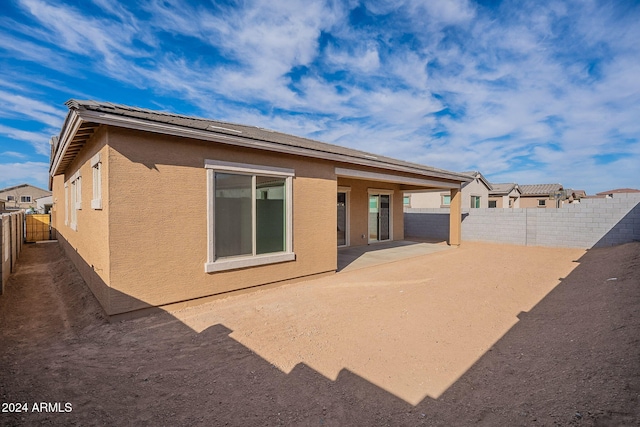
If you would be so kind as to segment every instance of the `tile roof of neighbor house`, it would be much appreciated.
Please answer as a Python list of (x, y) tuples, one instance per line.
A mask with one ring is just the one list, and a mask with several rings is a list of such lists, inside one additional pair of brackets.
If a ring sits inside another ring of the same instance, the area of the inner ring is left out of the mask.
[[(124, 105), (102, 102), (77, 100), (71, 99), (66, 104), (70, 111), (61, 130), (60, 137), (52, 140), (55, 152), (52, 162), (51, 176), (62, 172), (95, 130), (99, 124), (104, 124), (188, 137), (228, 144), (326, 159), (361, 165), (388, 169), (396, 171), (413, 173), (431, 177), (460, 182), (470, 181), (468, 176), (458, 173), (330, 144), (278, 132), (262, 128), (139, 108)], [(82, 118), (82, 123), (77, 130), (81, 133), (81, 138), (67, 134), (70, 130), (70, 122), (74, 120), (73, 112)], [(58, 152), (58, 144), (64, 144), (69, 137), (77, 141), (74, 147), (70, 147), (69, 154)]]
[(519, 189), (519, 188), (518, 184), (514, 183), (491, 183), (492, 189), (489, 193), (491, 194), (489, 195), (507, 194), (511, 192), (514, 188)]
[(0, 188), (0, 193), (13, 190), (20, 188), (27, 187), (31, 187), (45, 192), (49, 192), (49, 190), (43, 189), (30, 184), (25, 183), (23, 184), (22, 184), (5, 188), (1, 189)]
[(519, 187), (523, 196), (548, 196), (554, 192), (563, 190), (562, 184), (535, 184), (533, 185), (520, 185)]
[(622, 189), (617, 189), (601, 192), (595, 194), (598, 195), (604, 195), (616, 193), (640, 193), (640, 190), (636, 189), (626, 188), (620, 188)]
[(481, 172), (477, 171), (466, 171), (464, 172), (460, 172), (464, 175), (466, 175), (474, 179), (479, 175), (479, 179), (483, 181), (487, 188), (490, 190), (492, 189), (492, 185), (484, 176)]

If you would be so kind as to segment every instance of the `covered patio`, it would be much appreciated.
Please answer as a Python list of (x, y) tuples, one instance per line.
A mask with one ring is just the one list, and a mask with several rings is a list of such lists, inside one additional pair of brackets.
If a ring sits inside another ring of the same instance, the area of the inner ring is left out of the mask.
[(447, 245), (445, 241), (437, 242), (399, 240), (372, 245), (360, 246), (346, 247), (338, 249), (338, 272), (356, 270), (362, 268), (403, 260), (420, 256), (453, 248), (452, 246)]

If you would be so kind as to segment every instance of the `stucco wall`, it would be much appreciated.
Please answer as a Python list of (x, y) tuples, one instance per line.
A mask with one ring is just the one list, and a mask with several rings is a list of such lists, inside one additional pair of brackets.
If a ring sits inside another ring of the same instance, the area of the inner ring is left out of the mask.
[[(551, 209), (556, 209), (556, 204), (555, 200), (551, 199), (547, 196), (521, 196), (520, 199), (520, 205), (519, 203), (520, 208), (535, 208), (544, 209), (544, 208)], [(545, 200), (545, 207), (538, 206), (539, 200)]]
[(445, 190), (438, 190), (436, 191), (425, 192), (415, 193), (410, 193), (410, 208), (440, 208), (442, 201), (442, 194), (450, 194), (450, 192)]
[[(84, 280), (108, 312), (110, 302), (108, 286), (110, 278), (109, 228), (108, 224), (109, 206), (108, 202), (109, 192), (107, 177), (109, 172), (109, 156), (110, 150), (107, 145), (108, 135), (105, 128), (100, 128), (68, 167), (65, 174), (55, 176), (53, 180), (53, 191), (52, 222), (56, 237), (65, 251), (76, 265)], [(91, 203), (93, 196), (93, 173), (90, 161), (97, 152), (101, 152), (102, 184), (102, 209), (98, 210), (91, 207)], [(81, 175), (81, 209), (77, 211), (77, 229), (73, 230), (70, 223), (72, 206), (70, 202), (71, 184), (68, 179), (78, 171)], [(68, 210), (65, 224), (65, 203)], [(66, 193), (64, 186), (66, 182), (68, 186)]]
[[(111, 314), (140, 308), (187, 300), (334, 270), (337, 264), (336, 234), (326, 232), (336, 227), (336, 184), (333, 166), (325, 162), (249, 149), (243, 149), (167, 136), (153, 135), (113, 128), (109, 132), (110, 153), (109, 168), (111, 268)], [(214, 273), (204, 273), (204, 265), (207, 260), (207, 184), (205, 159), (294, 169), (293, 190), (293, 247), (296, 257), (295, 261)]]
[[(480, 196), (480, 208), (488, 208), (489, 190), (480, 179), (477, 178), (463, 185), (461, 192), (461, 205), (463, 209), (467, 209), (471, 207), (471, 196)], [(410, 193), (410, 208), (420, 209), (423, 208), (442, 208), (442, 195), (448, 195), (451, 193), (447, 190), (436, 190), (427, 192)]]

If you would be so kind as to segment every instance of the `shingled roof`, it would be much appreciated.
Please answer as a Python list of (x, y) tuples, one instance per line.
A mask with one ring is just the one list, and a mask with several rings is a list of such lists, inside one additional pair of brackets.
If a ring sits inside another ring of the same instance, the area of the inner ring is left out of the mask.
[(339, 146), (257, 127), (140, 108), (104, 102), (86, 101), (71, 99), (66, 104), (70, 110), (57, 141), (52, 139), (54, 153), (50, 171), (51, 175), (62, 173), (78, 152), (99, 126), (103, 124), (180, 136), (220, 143), (299, 155), (417, 174), (449, 181), (466, 182), (470, 180), (467, 175)]

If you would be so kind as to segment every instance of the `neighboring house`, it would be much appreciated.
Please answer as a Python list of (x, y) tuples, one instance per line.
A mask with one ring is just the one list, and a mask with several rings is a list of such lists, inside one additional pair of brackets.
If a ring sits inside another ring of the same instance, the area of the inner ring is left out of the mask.
[(50, 211), (53, 205), (53, 196), (49, 195), (51, 196), (47, 196), (41, 197), (36, 199), (36, 209), (37, 213), (41, 214), (45, 214), (50, 213)]
[[(462, 185), (462, 197), (461, 202), (463, 208), (487, 208), (489, 205), (489, 193), (491, 189), (491, 185), (480, 172), (476, 171), (464, 172), (462, 174), (468, 176), (471, 180)], [(428, 190), (430, 191), (412, 192), (405, 195), (405, 202), (404, 206), (410, 208), (445, 208), (449, 207), (450, 201), (450, 196), (447, 191), (437, 190)]]
[(520, 201), (521, 191), (517, 183), (500, 183), (498, 184), (491, 184), (492, 188), (489, 192), (489, 197), (488, 208), (520, 208)]
[(0, 198), (6, 200), (5, 207), (10, 210), (17, 210), (21, 209), (24, 210), (36, 207), (36, 199), (40, 197), (52, 195), (51, 191), (46, 190), (27, 184), (22, 184), (16, 186), (0, 189)]
[(622, 188), (618, 189), (615, 189), (597, 193), (596, 194), (597, 197), (605, 197), (610, 198), (614, 197), (615, 194), (628, 193), (640, 193), (640, 190), (636, 189), (626, 188)]
[(520, 208), (560, 208), (565, 195), (561, 184), (536, 184), (534, 185), (520, 185), (519, 188), (521, 192), (520, 199)]
[(433, 190), (448, 192), (451, 197), (450, 244), (460, 243), (461, 217), (461, 184), (471, 179), (464, 175), (258, 128), (106, 103), (70, 100), (67, 104), (69, 111), (58, 138), (52, 138), (52, 156), (50, 170), (53, 193), (52, 223), (59, 241), (109, 316), (154, 307), (177, 308), (194, 300), (278, 282), (336, 271), (338, 246), (356, 246), (403, 239), (403, 192)]

